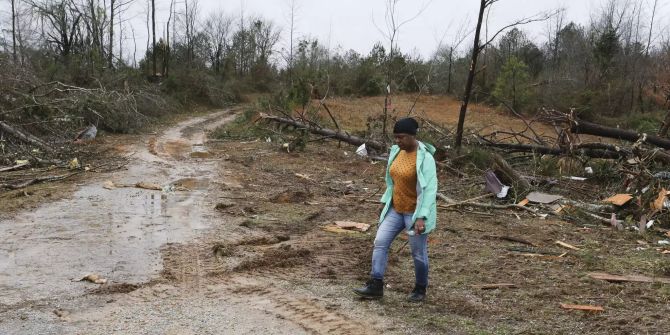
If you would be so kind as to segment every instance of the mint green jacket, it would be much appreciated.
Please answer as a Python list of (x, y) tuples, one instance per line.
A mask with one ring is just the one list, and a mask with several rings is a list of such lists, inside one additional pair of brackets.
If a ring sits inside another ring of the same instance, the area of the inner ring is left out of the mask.
[[(424, 234), (428, 234), (436, 228), (436, 213), (437, 209), (436, 202), (436, 198), (438, 186), (436, 168), (436, 164), (433, 156), (435, 149), (432, 145), (419, 142), (419, 146), (417, 150), (417, 160), (416, 164), (417, 172), (417, 205), (412, 219), (414, 223), (419, 218), (424, 218), (426, 228)], [(380, 217), (380, 225), (391, 207), (393, 192), (393, 181), (390, 175), (390, 169), (391, 165), (401, 150), (396, 144), (391, 148), (386, 171), (386, 190), (380, 201), (385, 205)]]

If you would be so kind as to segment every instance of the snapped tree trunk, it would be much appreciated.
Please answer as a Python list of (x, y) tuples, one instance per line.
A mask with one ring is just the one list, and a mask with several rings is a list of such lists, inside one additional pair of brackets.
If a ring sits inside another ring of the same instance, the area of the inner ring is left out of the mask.
[(469, 71), (466, 85), (460, 110), (455, 142), (455, 147), (459, 152), (462, 145), (464, 123), (473, 85), (474, 79), (476, 72), (477, 61), (480, 51), (480, 36), (484, 12), (487, 6), (487, 0), (480, 0), (480, 7), (474, 41), (474, 47), (473, 45), (471, 64)]

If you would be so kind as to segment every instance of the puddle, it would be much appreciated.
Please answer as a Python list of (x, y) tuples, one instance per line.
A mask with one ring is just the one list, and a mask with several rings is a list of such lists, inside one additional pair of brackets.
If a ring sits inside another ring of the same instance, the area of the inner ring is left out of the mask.
[[(203, 143), (204, 131), (194, 131), (186, 138), (173, 138), (182, 134), (183, 127), (210, 122), (204, 118), (195, 118), (167, 131), (157, 141), (156, 149), (158, 157), (150, 154), (148, 148), (137, 148), (146, 151), (125, 170), (100, 177), (127, 183), (143, 181), (180, 186), (186, 190), (166, 193), (134, 188), (103, 189), (103, 181), (97, 180), (81, 188), (69, 199), (47, 204), (32, 212), (21, 213), (11, 220), (0, 221), (0, 289), (0, 304), (11, 305), (24, 301), (84, 294), (98, 285), (73, 281), (91, 273), (97, 273), (108, 279), (110, 284), (117, 283), (137, 284), (148, 281), (162, 270), (160, 248), (163, 244), (184, 242), (193, 238), (209, 227), (213, 217), (213, 205), (207, 203), (206, 194), (216, 170), (216, 162), (205, 162), (193, 160), (169, 160), (190, 154), (194, 143)], [(218, 113), (219, 118), (229, 119), (223, 113)]]

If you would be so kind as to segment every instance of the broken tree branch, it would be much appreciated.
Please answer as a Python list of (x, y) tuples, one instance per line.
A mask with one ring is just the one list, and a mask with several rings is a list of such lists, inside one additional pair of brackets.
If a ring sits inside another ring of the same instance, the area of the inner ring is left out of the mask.
[(38, 138), (30, 134), (21, 131), (17, 129), (2, 121), (0, 121), (0, 130), (14, 136), (22, 141), (27, 143), (32, 144), (50, 153), (54, 152), (54, 149), (48, 145)]

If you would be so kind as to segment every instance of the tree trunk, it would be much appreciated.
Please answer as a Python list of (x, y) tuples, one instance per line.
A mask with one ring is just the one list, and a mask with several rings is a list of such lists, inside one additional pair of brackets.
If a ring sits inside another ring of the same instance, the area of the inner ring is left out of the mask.
[(447, 92), (449, 94), (453, 93), (452, 92), (452, 86), (451, 88), (452, 82), (452, 74), (453, 58), (453, 54), (454, 48), (452, 47), (454, 46), (450, 47), (449, 59), (448, 72)]
[(113, 59), (114, 29), (115, 0), (110, 0), (110, 11), (109, 34), (109, 42), (107, 60), (107, 65), (110, 70), (113, 68)]
[(462, 103), (460, 110), (456, 136), (455, 141), (455, 146), (458, 152), (462, 146), (463, 128), (467, 110), (472, 90), (474, 79), (476, 72), (477, 59), (480, 52), (480, 35), (484, 12), (487, 6), (487, 0), (481, 0), (477, 25), (475, 33), (474, 44), (472, 52), (472, 58)]
[(13, 50), (13, 59), (16, 64), (17, 61), (17, 56), (16, 35), (16, 15), (15, 0), (11, 0), (12, 21), (12, 30)]
[(571, 131), (576, 134), (584, 134), (617, 139), (635, 142), (639, 140), (646, 135), (646, 141), (644, 142), (666, 149), (670, 149), (670, 139), (660, 137), (646, 134), (641, 134), (635, 131), (604, 126), (589, 122), (580, 120), (578, 120), (571, 126)]
[(152, 10), (152, 38), (153, 42), (152, 47), (152, 65), (153, 71), (152, 76), (156, 76), (157, 74), (157, 59), (156, 40), (155, 9), (155, 0), (151, 0)]

